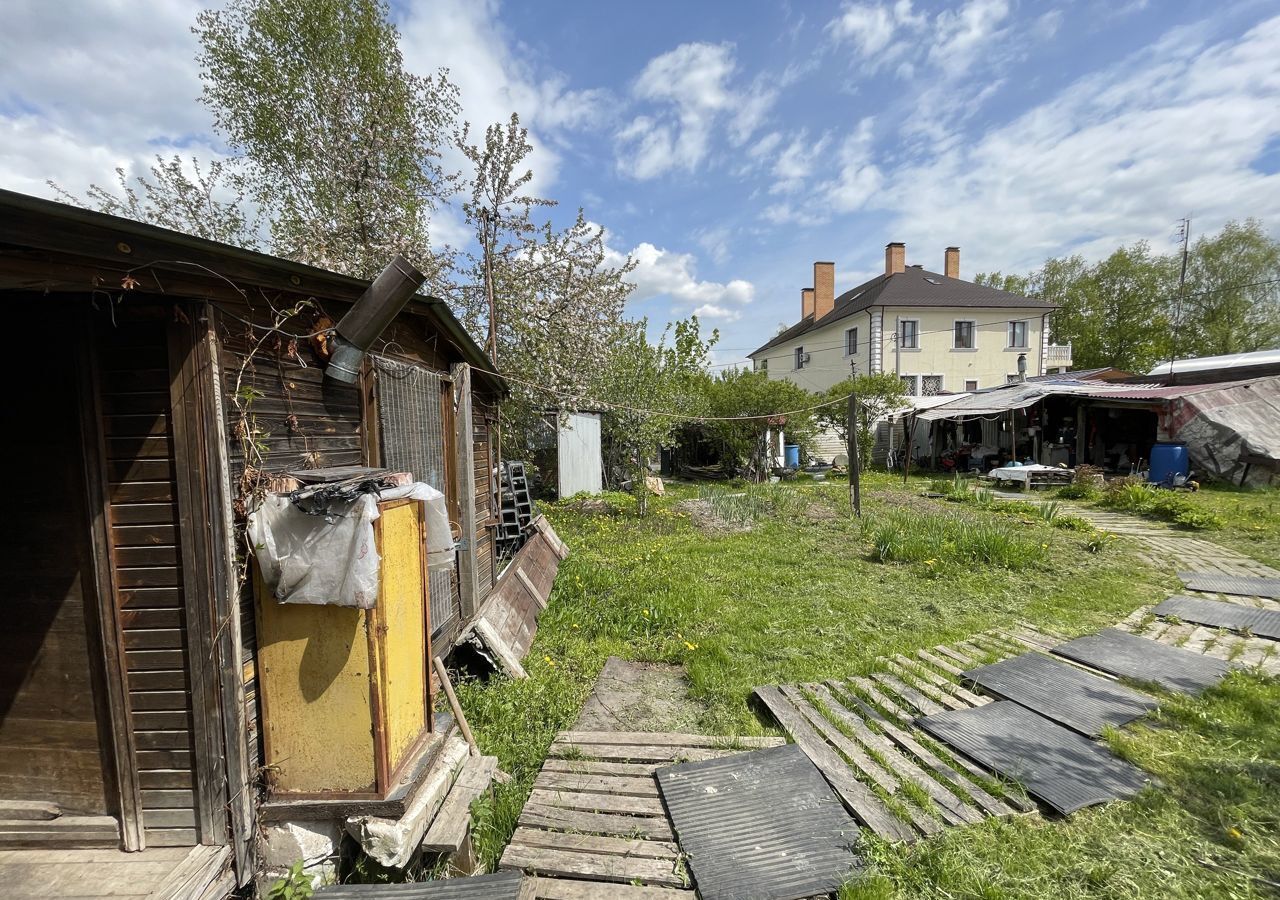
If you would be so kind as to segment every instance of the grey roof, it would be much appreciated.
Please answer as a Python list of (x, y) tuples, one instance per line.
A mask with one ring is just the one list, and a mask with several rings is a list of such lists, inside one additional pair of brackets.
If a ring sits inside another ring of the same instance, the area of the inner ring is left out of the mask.
[(1000, 308), (1054, 310), (1055, 304), (932, 272), (917, 266), (908, 266), (904, 272), (891, 275), (879, 275), (836, 297), (832, 311), (820, 319), (807, 316), (748, 355), (752, 357), (762, 351), (875, 306)]

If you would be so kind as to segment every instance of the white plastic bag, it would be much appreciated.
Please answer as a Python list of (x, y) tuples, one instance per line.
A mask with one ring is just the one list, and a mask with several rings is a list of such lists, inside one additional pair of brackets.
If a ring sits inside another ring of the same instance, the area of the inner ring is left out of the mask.
[(286, 494), (269, 494), (248, 516), (248, 531), (264, 581), (278, 602), (335, 605), (368, 609), (375, 605), (378, 595), (380, 558), (377, 551), (373, 524), (379, 516), (378, 500), (412, 499), (424, 503), (429, 571), (446, 570), (453, 566), (455, 553), (444, 494), (424, 483), (414, 483), (404, 487), (384, 489), (378, 496), (367, 494), (356, 498), (344, 513), (335, 503), (334, 516), (311, 516), (296, 507)]

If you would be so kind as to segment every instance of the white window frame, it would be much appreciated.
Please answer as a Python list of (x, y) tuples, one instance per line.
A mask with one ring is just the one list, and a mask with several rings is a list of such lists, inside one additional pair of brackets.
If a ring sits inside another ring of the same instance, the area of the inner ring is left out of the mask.
[[(976, 351), (977, 326), (976, 320), (970, 319), (957, 319), (953, 321), (953, 350), (965, 352), (971, 352)], [(969, 346), (963, 347), (958, 345), (957, 327), (962, 324), (967, 324), (969, 327)]]
[[(1030, 320), (1025, 319), (1021, 320), (1009, 320), (1006, 333), (1006, 350), (1024, 352), (1030, 350)], [(1019, 325), (1023, 325), (1024, 337), (1024, 342), (1021, 346), (1014, 343), (1015, 335), (1015, 326)]]
[(795, 347), (793, 354), (793, 363), (794, 369), (798, 371), (804, 368), (805, 364), (804, 359), (804, 350), (802, 345)]
[[(899, 345), (898, 349), (904, 351), (916, 351), (920, 350), (920, 320), (917, 318), (899, 318), (897, 325), (897, 341)], [(914, 329), (913, 338), (914, 342), (912, 346), (906, 346), (903, 331), (904, 326), (908, 323), (914, 323)]]
[(910, 382), (910, 386), (908, 389), (908, 396), (915, 397), (920, 396), (918, 392), (920, 388), (920, 376), (912, 374), (899, 374), (900, 381), (906, 382), (909, 378)]
[[(847, 358), (858, 355), (858, 327), (845, 329), (844, 336), (844, 356)], [(853, 336), (853, 346), (850, 350), (850, 335)]]
[(764, 358), (757, 361), (757, 371), (768, 372), (768, 358)]

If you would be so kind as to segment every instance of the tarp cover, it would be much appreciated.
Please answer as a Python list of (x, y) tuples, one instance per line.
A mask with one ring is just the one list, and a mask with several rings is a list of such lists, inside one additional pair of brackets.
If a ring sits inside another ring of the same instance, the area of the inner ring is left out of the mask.
[(329, 517), (309, 515), (293, 504), (288, 494), (269, 494), (249, 514), (248, 531), (264, 582), (279, 602), (373, 608), (378, 595), (380, 557), (376, 548), (373, 524), (379, 517), (378, 501), (413, 499), (425, 504), (429, 570), (452, 566), (455, 552), (443, 493), (421, 482), (401, 487), (383, 489), (378, 495), (364, 494), (354, 499), (344, 511)]
[(1237, 484), (1265, 486), (1275, 479), (1280, 459), (1280, 376), (1246, 382), (1238, 382), (1197, 390), (1170, 402), (1168, 430), (1174, 440), (1185, 442), (1196, 466), (1214, 476)]

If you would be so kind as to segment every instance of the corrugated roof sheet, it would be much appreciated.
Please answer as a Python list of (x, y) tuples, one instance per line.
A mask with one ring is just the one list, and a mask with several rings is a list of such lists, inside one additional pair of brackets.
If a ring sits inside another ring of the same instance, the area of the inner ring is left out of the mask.
[(1280, 348), (1265, 350), (1208, 357), (1188, 358), (1162, 362), (1151, 369), (1148, 376), (1166, 376), (1174, 374), (1221, 369), (1250, 367), (1275, 363), (1280, 365)]
[(1052, 377), (1037, 381), (1017, 382), (980, 391), (918, 413), (918, 418), (925, 421), (991, 415), (1028, 407), (1049, 396), (1078, 396), (1101, 400), (1157, 402), (1182, 398), (1250, 383), (1246, 381), (1226, 384), (1178, 385), (1140, 385), (1082, 381), (1059, 375), (1056, 380)]
[(754, 356), (762, 351), (875, 306), (932, 307), (949, 307), (1035, 309), (1047, 312), (1057, 308), (1055, 304), (932, 272), (917, 266), (910, 266), (903, 272), (889, 276), (881, 274), (836, 297), (833, 310), (821, 319), (805, 318), (773, 338), (748, 356)]

